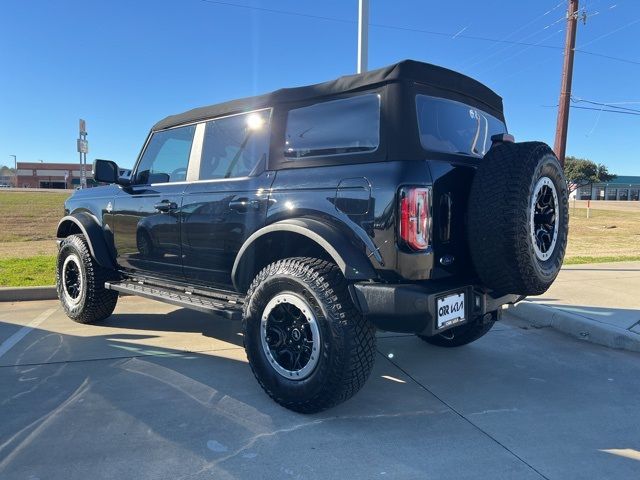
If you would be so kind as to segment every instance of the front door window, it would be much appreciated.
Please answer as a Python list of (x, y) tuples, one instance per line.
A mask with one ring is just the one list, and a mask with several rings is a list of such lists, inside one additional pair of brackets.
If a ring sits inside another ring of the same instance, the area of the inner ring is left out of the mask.
[(162, 131), (154, 133), (150, 140), (138, 166), (135, 178), (135, 184), (147, 184), (177, 182), (186, 180), (187, 168), (195, 129), (195, 125), (191, 125)]

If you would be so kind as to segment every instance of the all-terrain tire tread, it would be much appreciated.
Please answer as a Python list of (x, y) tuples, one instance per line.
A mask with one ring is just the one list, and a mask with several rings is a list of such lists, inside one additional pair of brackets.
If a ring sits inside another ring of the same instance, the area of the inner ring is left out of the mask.
[(57, 292), (67, 316), (78, 323), (86, 324), (99, 322), (110, 316), (115, 308), (118, 298), (118, 291), (108, 290), (104, 287), (106, 281), (114, 280), (117, 276), (114, 270), (100, 266), (92, 256), (84, 235), (69, 235), (64, 239), (60, 247), (61, 251), (65, 245), (71, 245), (76, 251), (85, 269), (86, 292), (82, 307), (78, 310), (71, 309), (63, 299), (62, 283), (60, 276), (61, 261), (58, 259), (56, 271), (56, 278)]
[[(360, 390), (370, 375), (375, 359), (376, 345), (375, 328), (361, 316), (349, 297), (347, 282), (338, 267), (334, 264), (325, 260), (307, 257), (294, 257), (277, 261), (267, 266), (255, 277), (248, 290), (244, 307), (244, 328), (246, 333), (246, 322), (251, 321), (250, 316), (251, 300), (258, 286), (268, 278), (277, 275), (292, 275), (303, 281), (322, 301), (331, 318), (327, 318), (335, 332), (347, 341), (344, 352), (331, 358), (332, 364), (329, 369), (331, 373), (325, 386), (317, 397), (306, 399), (285, 399), (263, 382), (251, 361), (249, 362), (256, 378), (267, 394), (277, 402), (289, 409), (303, 413), (315, 413), (329, 408), (347, 400)], [(252, 353), (247, 351), (248, 356)]]
[[(509, 143), (493, 147), (485, 157), (473, 180), (469, 198), (468, 221), (469, 248), (476, 272), (484, 284), (501, 294), (511, 293), (533, 295), (544, 293), (555, 277), (561, 265), (566, 246), (566, 232), (560, 232), (561, 237), (557, 243), (558, 255), (555, 275), (542, 282), (531, 261), (525, 261), (531, 254), (531, 246), (529, 242), (529, 197), (522, 192), (531, 190), (540, 156), (554, 153), (543, 142), (524, 142), (515, 144)], [(565, 192), (558, 192), (562, 212), (568, 212)], [(568, 224), (568, 218), (562, 218), (563, 225)]]

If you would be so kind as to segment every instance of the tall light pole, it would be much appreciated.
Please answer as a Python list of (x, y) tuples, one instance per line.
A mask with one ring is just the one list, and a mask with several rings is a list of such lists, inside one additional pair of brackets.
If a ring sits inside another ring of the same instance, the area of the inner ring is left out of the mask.
[(358, 41), (357, 64), (357, 73), (363, 73), (367, 71), (368, 67), (368, 38), (369, 16), (369, 0), (359, 0), (358, 29)]
[(13, 157), (14, 161), (14, 187), (18, 188), (18, 182), (17, 175), (18, 177), (17, 162), (17, 156), (15, 155), (10, 155), (8, 156)]
[(569, 112), (571, 96), (572, 82), (578, 13), (578, 8), (579, 0), (568, 0), (567, 25), (562, 76), (561, 89), (559, 101), (556, 132), (554, 146), (554, 150), (563, 168), (565, 158), (568, 128)]
[(88, 141), (86, 140), (87, 134), (86, 127), (86, 123), (84, 119), (79, 119), (79, 137), (77, 140), (77, 150), (79, 154), (80, 172), (80, 188), (82, 189), (87, 188), (86, 169), (86, 156), (88, 152)]

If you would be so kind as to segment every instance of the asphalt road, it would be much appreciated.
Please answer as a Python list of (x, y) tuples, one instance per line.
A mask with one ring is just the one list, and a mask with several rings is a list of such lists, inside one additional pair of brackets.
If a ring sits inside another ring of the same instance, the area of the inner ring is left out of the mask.
[(640, 472), (640, 355), (581, 342), (549, 329), (536, 329), (508, 318), (477, 343), (457, 349), (437, 349), (407, 335), (380, 334), (376, 365), (368, 384), (355, 398), (323, 414), (304, 416), (287, 411), (268, 399), (255, 381), (244, 357), (240, 324), (128, 296), (121, 300), (115, 314), (101, 326), (82, 326), (67, 320), (55, 301), (0, 304), (0, 479), (232, 479), (430, 478), (473, 479), (638, 479)]

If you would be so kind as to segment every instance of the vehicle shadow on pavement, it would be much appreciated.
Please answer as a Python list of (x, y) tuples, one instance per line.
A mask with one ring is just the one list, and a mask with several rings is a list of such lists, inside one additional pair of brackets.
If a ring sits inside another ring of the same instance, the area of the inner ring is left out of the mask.
[(99, 324), (107, 327), (125, 329), (143, 330), (169, 332), (187, 332), (200, 333), (205, 336), (233, 344), (239, 347), (243, 347), (242, 334), (242, 325), (240, 321), (228, 319), (213, 315), (182, 308), (179, 308), (167, 313), (115, 313)]

